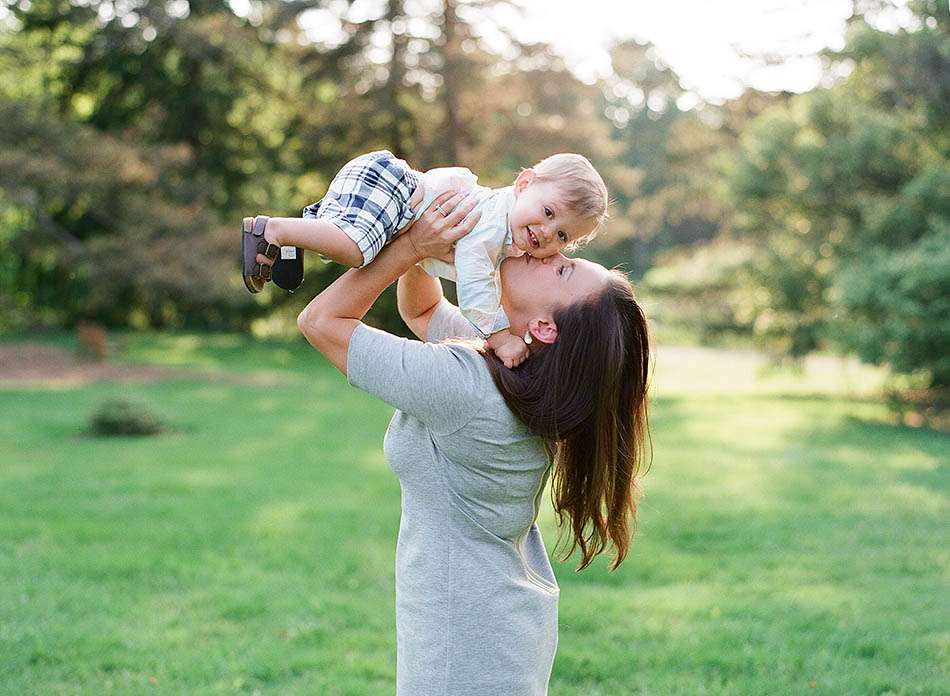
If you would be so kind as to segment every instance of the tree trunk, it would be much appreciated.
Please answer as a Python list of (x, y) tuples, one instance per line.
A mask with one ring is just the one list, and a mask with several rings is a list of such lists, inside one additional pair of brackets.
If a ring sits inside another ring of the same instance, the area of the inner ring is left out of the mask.
[[(400, 100), (406, 70), (406, 55), (408, 40), (407, 30), (398, 34), (391, 31), (393, 46), (385, 93), (390, 106), (389, 131), (388, 140), (393, 153), (399, 158), (406, 158), (413, 129), (413, 120)], [(391, 28), (396, 21), (405, 19), (404, 0), (389, 0), (387, 7), (386, 18)]]
[(445, 105), (445, 148), (446, 164), (456, 165), (459, 160), (459, 149), (462, 133), (462, 127), (458, 117), (459, 62), (461, 54), (461, 41), (455, 0), (443, 0), (443, 34), (444, 40), (443, 51), (444, 61), (442, 74), (443, 82), (443, 97)]

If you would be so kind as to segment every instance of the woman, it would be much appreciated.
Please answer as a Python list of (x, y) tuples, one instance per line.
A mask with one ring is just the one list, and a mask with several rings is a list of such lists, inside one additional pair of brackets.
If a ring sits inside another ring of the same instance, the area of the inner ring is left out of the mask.
[[(446, 216), (432, 206), (409, 231), (390, 243), (372, 264), (346, 272), (302, 311), (297, 324), (308, 340), (356, 385), (398, 408), (386, 434), (384, 450), (402, 488), (402, 512), (396, 558), (397, 693), (406, 696), (532, 696), (546, 694), (556, 648), (558, 587), (535, 521), (543, 488), (553, 467), (553, 496), (560, 521), (570, 518), (574, 544), (582, 550), (581, 569), (612, 542), (617, 551), (611, 567), (619, 565), (627, 551), (646, 424), (646, 394), (649, 350), (645, 320), (626, 278), (591, 262), (558, 256), (540, 261), (527, 256), (506, 259), (501, 267), (503, 306), (513, 329), (531, 340), (531, 356), (514, 371), (471, 344), (440, 340), (474, 335), (456, 307), (444, 300), (440, 283), (414, 265), (424, 257), (444, 257), (477, 220), (459, 194), (436, 198)], [(366, 326), (360, 321), (381, 292), (398, 277), (398, 309), (411, 330), (424, 342), (406, 340)]]

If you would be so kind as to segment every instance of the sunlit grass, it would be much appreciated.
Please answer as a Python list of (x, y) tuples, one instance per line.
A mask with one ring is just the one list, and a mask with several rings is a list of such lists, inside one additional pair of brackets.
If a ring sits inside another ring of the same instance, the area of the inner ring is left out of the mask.
[[(208, 370), (278, 375), (282, 386), (269, 389), (197, 378), (131, 385), (100, 383), (55, 391), (5, 387), (0, 395), (0, 578), (0, 694), (127, 694), (392, 694), (394, 681), (393, 554), (399, 514), (399, 488), (380, 451), (389, 408), (352, 389), (301, 341), (252, 342), (232, 335), (130, 335), (123, 339), (124, 359)], [(561, 587), (559, 650), (551, 686), (551, 696), (646, 694), (941, 694), (950, 674), (947, 505), (950, 438), (944, 433), (888, 425), (885, 406), (873, 398), (870, 374), (824, 365), (809, 373), (760, 372), (761, 359), (753, 354), (659, 348), (652, 415), (654, 455), (630, 558), (612, 574), (603, 559), (581, 574), (572, 572), (577, 560), (554, 564)], [(153, 438), (94, 439), (83, 434), (87, 416), (103, 398), (121, 393), (143, 398), (169, 420), (172, 432)], [(551, 552), (557, 539), (553, 515), (546, 505), (540, 519)]]

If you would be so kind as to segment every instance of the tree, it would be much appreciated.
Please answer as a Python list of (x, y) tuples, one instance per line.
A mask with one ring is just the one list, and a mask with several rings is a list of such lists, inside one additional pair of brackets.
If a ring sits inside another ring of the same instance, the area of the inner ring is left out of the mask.
[(242, 190), (253, 177), (258, 188), (262, 183), (255, 171), (263, 165), (267, 172), (277, 168), (285, 115), (279, 108), (295, 85), (284, 77), (293, 72), (281, 69), (251, 26), (234, 15), (225, 0), (206, 0), (188, 3), (145, 0), (126, 6), (98, 0), (82, 4), (56, 0), (42, 0), (10, 6), (20, 25), (16, 45), (44, 46), (46, 93), (54, 96), (60, 116), (92, 126), (103, 132), (133, 132), (137, 143), (187, 145), (192, 154), (192, 174), (209, 180), (209, 205), (225, 212), (242, 202)]
[(136, 147), (84, 125), (62, 121), (45, 103), (0, 103), (0, 117), (5, 126), (0, 132), (0, 217), (5, 231), (0, 239), (0, 255), (4, 260), (2, 293), (13, 301), (3, 306), (0, 323), (7, 328), (36, 323), (70, 324), (78, 318), (95, 319), (110, 325), (171, 326), (193, 323), (240, 326), (254, 313), (250, 296), (236, 292), (239, 279), (228, 262), (233, 254), (233, 233), (217, 225), (212, 211), (204, 205), (202, 193), (185, 174), (192, 165), (191, 154), (185, 146)]
[[(0, 80), (0, 106), (6, 127), (0, 138), (0, 215), (7, 223), (2, 243), (9, 273), (4, 277), (19, 303), (3, 320), (8, 325), (30, 321), (71, 323), (78, 318), (95, 318), (113, 325), (244, 325), (263, 309), (240, 294), (234, 255), (236, 227), (250, 190), (266, 199), (280, 199), (286, 175), (281, 172), (284, 101), (273, 94), (289, 84), (279, 59), (257, 37), (257, 32), (221, 2), (166, 3), (143, 2), (118, 8), (110, 3), (73, 3), (53, 0), (12, 5), (13, 28), (0, 34), (0, 55), (14, 78)], [(225, 215), (233, 216), (225, 228), (219, 221)]]
[(782, 101), (786, 95), (772, 95), (750, 90), (737, 99), (720, 106), (698, 102), (692, 110), (680, 109), (681, 100), (696, 98), (685, 91), (677, 74), (662, 61), (651, 44), (631, 41), (617, 43), (611, 51), (613, 74), (603, 83), (603, 118), (612, 125), (611, 136), (618, 151), (611, 181), (615, 222), (611, 225), (616, 243), (600, 257), (609, 264), (615, 256), (623, 259), (628, 270), (640, 276), (668, 249), (700, 245), (730, 231), (730, 206), (722, 193), (717, 161), (736, 146), (740, 129), (767, 106)]
[[(950, 93), (945, 76), (950, 73), (950, 45), (944, 8), (939, 21), (923, 11), (931, 3), (918, 3), (919, 27), (891, 34), (874, 29), (861, 21), (852, 22), (848, 44), (840, 54), (829, 54), (829, 61), (848, 61), (852, 73), (834, 85), (792, 99), (788, 106), (770, 109), (751, 124), (728, 171), (728, 184), (735, 203), (737, 228), (761, 250), (751, 263), (754, 292), (760, 303), (756, 328), (759, 334), (790, 355), (800, 356), (831, 340), (870, 359), (890, 362), (897, 371), (927, 370), (935, 386), (946, 380), (942, 361), (950, 329), (939, 297), (948, 275), (931, 265), (934, 249), (944, 240), (950, 220), (948, 138), (940, 116), (950, 110)], [(920, 273), (919, 278), (897, 282), (896, 273)], [(871, 279), (878, 285), (878, 298), (871, 302)]]
[[(926, 372), (931, 386), (944, 390), (950, 389), (950, 262), (950, 227), (945, 216), (938, 227), (907, 248), (888, 252), (876, 247), (856, 266), (843, 271), (836, 285), (839, 295), (836, 304), (848, 320), (833, 323), (838, 340), (868, 362), (891, 365), (895, 371), (902, 373)], [(941, 182), (944, 187), (950, 186), (949, 176)]]

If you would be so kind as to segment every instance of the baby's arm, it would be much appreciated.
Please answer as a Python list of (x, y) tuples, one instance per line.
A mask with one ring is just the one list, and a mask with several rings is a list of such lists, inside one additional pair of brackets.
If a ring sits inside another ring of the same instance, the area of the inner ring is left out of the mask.
[(507, 330), (502, 330), (492, 334), (487, 340), (487, 344), (500, 360), (509, 368), (514, 368), (521, 364), (528, 356), (529, 350), (523, 339), (511, 333)]

